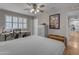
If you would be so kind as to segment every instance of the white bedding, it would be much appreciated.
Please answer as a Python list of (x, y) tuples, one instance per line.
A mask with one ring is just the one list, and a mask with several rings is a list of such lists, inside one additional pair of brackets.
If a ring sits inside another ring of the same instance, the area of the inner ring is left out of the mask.
[(53, 40), (46, 38), (38, 36), (28, 36), (30, 37), (21, 38), (17, 39), (4, 42), (0, 42), (0, 55), (57, 55), (55, 54), (59, 55), (63, 54), (64, 50), (64, 43), (59, 41)]

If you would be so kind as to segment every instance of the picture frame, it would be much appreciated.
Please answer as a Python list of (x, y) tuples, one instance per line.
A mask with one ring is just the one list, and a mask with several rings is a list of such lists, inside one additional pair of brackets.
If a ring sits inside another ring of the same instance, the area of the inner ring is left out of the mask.
[(60, 29), (60, 14), (53, 14), (55, 15), (50, 15), (49, 18), (49, 28), (52, 29)]

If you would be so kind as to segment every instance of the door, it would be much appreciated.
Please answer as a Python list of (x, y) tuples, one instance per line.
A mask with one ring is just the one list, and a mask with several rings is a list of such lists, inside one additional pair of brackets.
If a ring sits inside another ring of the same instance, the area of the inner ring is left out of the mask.
[(69, 21), (69, 33), (68, 34), (69, 38), (68, 45), (74, 48), (79, 48), (79, 18), (70, 18)]

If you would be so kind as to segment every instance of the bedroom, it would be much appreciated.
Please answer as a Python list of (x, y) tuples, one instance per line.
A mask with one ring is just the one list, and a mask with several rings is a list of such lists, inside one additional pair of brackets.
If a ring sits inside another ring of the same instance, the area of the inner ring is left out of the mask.
[[(79, 54), (78, 50), (78, 46), (77, 42), (78, 40), (79, 39), (75, 40), (74, 39), (79, 38), (78, 37), (78, 22), (75, 21), (78, 21), (79, 11), (78, 12), (79, 8), (79, 3), (0, 3), (0, 55), (60, 55), (69, 54), (67, 55)], [(73, 38), (72, 36), (74, 36), (74, 38), (73, 40), (70, 39), (71, 38)], [(73, 23), (76, 27), (75, 29), (73, 25)], [(68, 40), (69, 38), (70, 40)]]

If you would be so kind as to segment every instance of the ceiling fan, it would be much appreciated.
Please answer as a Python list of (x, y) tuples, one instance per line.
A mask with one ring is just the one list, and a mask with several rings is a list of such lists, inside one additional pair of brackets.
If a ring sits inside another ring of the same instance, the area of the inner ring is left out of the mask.
[(29, 7), (30, 8), (26, 8), (23, 10), (28, 10), (32, 13), (37, 14), (39, 12), (43, 13), (45, 11), (41, 9), (46, 6), (44, 5), (40, 5), (37, 3), (26, 3)]

